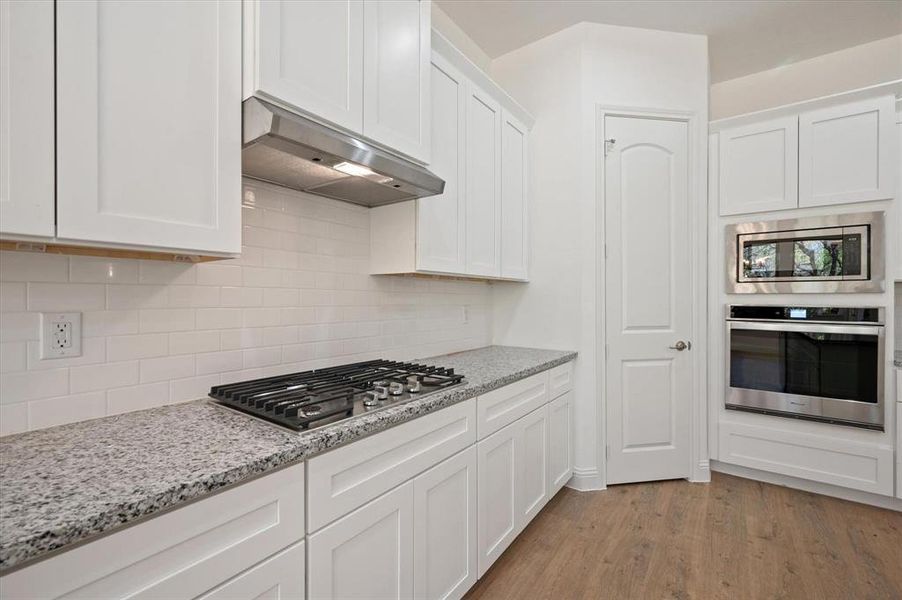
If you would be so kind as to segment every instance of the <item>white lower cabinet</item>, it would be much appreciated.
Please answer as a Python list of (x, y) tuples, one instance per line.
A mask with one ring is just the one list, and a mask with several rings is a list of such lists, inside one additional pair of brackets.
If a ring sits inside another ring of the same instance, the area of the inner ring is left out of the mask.
[(414, 480), (414, 594), (415, 598), (442, 599), (461, 598), (477, 579), (477, 454), (475, 445), (434, 467)]
[(478, 457), (478, 563), (479, 576), (481, 577), (510, 544), (517, 535), (517, 512), (516, 441), (518, 430), (515, 422), (477, 443)]
[(515, 439), (515, 454), (517, 487), (516, 505), (518, 517), (518, 534), (534, 518), (547, 502), (550, 497), (548, 484), (549, 444), (549, 431), (548, 406), (543, 406), (518, 421), (518, 433)]
[(552, 496), (563, 487), (571, 477), (573, 469), (572, 456), (572, 444), (573, 392), (569, 391), (549, 403), (548, 408), (549, 450), (549, 474), (548, 478), (549, 492)]
[[(304, 538), (304, 465), (295, 465), (73, 549), (0, 578), (0, 597), (11, 600), (21, 598), (168, 598), (194, 598), (209, 591), (255, 564)], [(260, 588), (264, 591), (279, 587), (287, 593), (291, 588), (284, 574), (275, 574), (268, 567), (265, 572), (273, 576), (267, 584), (263, 572), (248, 576), (244, 584), (234, 580), (235, 590)], [(302, 560), (292, 567), (302, 579), (304, 566)]]
[(410, 598), (413, 594), (414, 570), (413, 533), (414, 482), (407, 482), (312, 535), (308, 539), (308, 593), (310, 598), (370, 598), (391, 599)]
[(223, 600), (252, 598), (258, 600), (303, 600), (305, 596), (305, 549), (303, 541), (286, 549), (198, 598), (198, 600)]

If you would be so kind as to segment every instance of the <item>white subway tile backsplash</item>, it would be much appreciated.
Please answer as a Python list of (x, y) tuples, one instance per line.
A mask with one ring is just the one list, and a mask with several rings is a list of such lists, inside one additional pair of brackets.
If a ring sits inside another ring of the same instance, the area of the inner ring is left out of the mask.
[(107, 285), (107, 309), (165, 308), (168, 303), (168, 287), (163, 285)]
[(73, 393), (107, 389), (136, 384), (139, 382), (139, 364), (137, 360), (128, 362), (116, 362), (80, 367), (69, 368), (70, 390)]
[(20, 402), (8, 405), (4, 404), (0, 404), (0, 436), (23, 432), (28, 430), (28, 402)]
[(239, 350), (197, 354), (196, 357), (196, 375), (203, 375), (234, 371), (239, 370), (243, 368), (243, 353)]
[(241, 327), (243, 322), (243, 314), (241, 308), (207, 308), (207, 309), (196, 309), (196, 324), (199, 329), (225, 329)]
[(45, 312), (97, 310), (105, 308), (105, 287), (100, 284), (41, 283), (29, 282), (27, 288), (27, 306), (29, 311)]
[(195, 355), (179, 355), (156, 358), (144, 359), (140, 361), (140, 383), (150, 383), (188, 377), (195, 375)]
[(192, 354), (206, 352), (216, 351), (220, 349), (220, 331), (207, 331), (179, 332), (169, 334), (169, 355)]
[(92, 337), (82, 339), (81, 356), (69, 357), (40, 359), (41, 350), (39, 342), (28, 342), (27, 370), (46, 370), (102, 363), (106, 361), (106, 340), (102, 337)]
[[(255, 182), (246, 184), (243, 205), (244, 244), (240, 258), (195, 264), (6, 252), (0, 254), (0, 435), (204, 397), (213, 385), (379, 357), (405, 359), (481, 346), (488, 343), (490, 286), (479, 282), (368, 276), (370, 210)], [(39, 311), (64, 310), (83, 312), (83, 355), (79, 358), (38, 361)], [(461, 320), (463, 306), (469, 307), (468, 323)]]
[(106, 415), (106, 396), (104, 391), (81, 394), (77, 394), (37, 400), (28, 403), (28, 422), (30, 430), (54, 426), (75, 421), (102, 417)]
[(14, 312), (26, 310), (26, 284), (17, 282), (0, 282), (0, 312)]
[(27, 366), (27, 342), (4, 342), (0, 344), (0, 373), (20, 371), (26, 370)]
[(6, 404), (63, 395), (69, 393), (69, 371), (63, 368), (41, 371), (28, 371), (5, 373), (0, 374), (0, 403)]
[(161, 382), (109, 390), (106, 395), (107, 410), (108, 414), (112, 415), (161, 406), (172, 403), (170, 395), (169, 382)]
[(69, 267), (69, 281), (80, 283), (138, 283), (138, 261), (76, 256), (71, 256)]
[(107, 338), (107, 353), (110, 359), (120, 361), (154, 357), (167, 355), (169, 339), (167, 333), (155, 333), (151, 334), (144, 334), (124, 336), (115, 336)]
[(7, 281), (32, 282), (68, 282), (69, 257), (65, 256), (23, 252), (0, 252), (0, 280)]
[(139, 268), (139, 283), (146, 284), (181, 285), (196, 283), (196, 272), (193, 265), (189, 264), (158, 261), (140, 261)]
[(171, 403), (186, 401), (206, 397), (211, 387), (219, 384), (221, 380), (218, 374), (181, 379), (169, 381), (170, 388), (169, 399)]

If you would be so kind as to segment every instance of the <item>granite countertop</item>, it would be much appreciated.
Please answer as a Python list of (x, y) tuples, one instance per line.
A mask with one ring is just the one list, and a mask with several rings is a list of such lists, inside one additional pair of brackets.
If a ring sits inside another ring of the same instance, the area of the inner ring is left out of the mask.
[(244, 480), (470, 398), (574, 359), (577, 353), (502, 346), (489, 347), (419, 360), (455, 369), (467, 377), (464, 385), (308, 432), (298, 433), (265, 423), (202, 400), (77, 423), (0, 438), (0, 571), (16, 567), (50, 552)]

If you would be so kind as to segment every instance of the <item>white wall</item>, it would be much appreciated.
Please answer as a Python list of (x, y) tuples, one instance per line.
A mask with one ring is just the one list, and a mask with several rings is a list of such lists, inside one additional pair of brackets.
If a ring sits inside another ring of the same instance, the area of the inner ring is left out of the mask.
[[(205, 397), (211, 385), (378, 357), (409, 359), (487, 345), (490, 335), (489, 286), (485, 283), (368, 276), (369, 209), (262, 184), (248, 183), (244, 193), (242, 258), (194, 265), (155, 261), (117, 260), (12, 252), (0, 252), (0, 435)], [(83, 356), (70, 359), (38, 361), (39, 312), (59, 310), (83, 312)], [(468, 322), (462, 322), (463, 306), (468, 306)]]
[(491, 67), (491, 59), (476, 42), (471, 39), (434, 1), (431, 6), (432, 28), (439, 32), (457, 48), (471, 61), (482, 70), (488, 73)]
[(857, 46), (777, 68), (714, 84), (710, 89), (710, 119), (714, 120), (870, 86), (886, 82), (902, 79), (902, 35)]
[[(537, 118), (530, 137), (530, 204), (532, 247), (529, 285), (494, 285), (493, 341), (497, 343), (577, 349), (580, 354), (576, 364), (575, 449), (576, 485), (589, 488), (603, 486), (603, 405), (595, 370), (598, 366), (597, 343), (596, 285), (600, 266), (596, 261), (596, 145), (599, 134), (596, 130), (597, 105), (692, 110), (700, 120), (693, 152), (700, 161), (699, 172), (704, 173), (707, 114), (707, 39), (701, 36), (583, 23), (557, 33), (494, 60), (491, 74)], [(704, 186), (693, 201), (705, 203)]]

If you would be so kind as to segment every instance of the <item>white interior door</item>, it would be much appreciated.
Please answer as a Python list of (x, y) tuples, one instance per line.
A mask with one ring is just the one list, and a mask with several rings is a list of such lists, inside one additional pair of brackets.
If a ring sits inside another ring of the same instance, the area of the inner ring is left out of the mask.
[[(610, 116), (605, 118), (605, 138), (614, 139), (605, 156), (605, 230), (607, 255), (605, 286), (607, 362), (606, 366), (607, 484), (688, 477), (690, 472), (689, 439), (690, 386), (691, 268), (689, 241), (688, 166), (688, 127), (685, 121)], [(682, 351), (673, 347), (687, 345)]]

